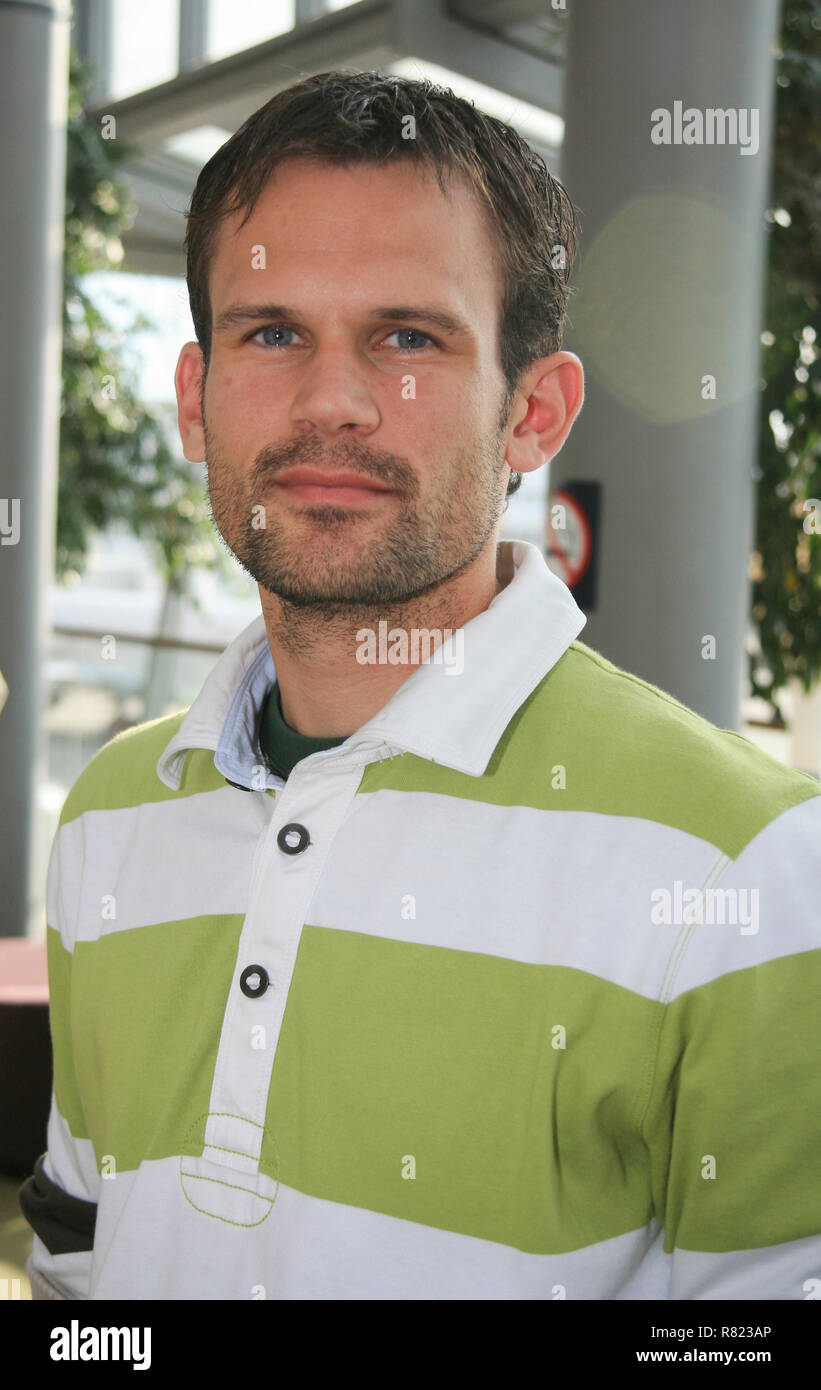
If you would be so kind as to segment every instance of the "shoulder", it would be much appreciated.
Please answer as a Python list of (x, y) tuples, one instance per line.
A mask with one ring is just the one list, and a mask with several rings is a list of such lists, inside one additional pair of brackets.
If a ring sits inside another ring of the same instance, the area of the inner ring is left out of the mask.
[(158, 779), (156, 767), (163, 750), (179, 728), (188, 710), (183, 709), (178, 712), (139, 724), (116, 735), (98, 750), (73, 783), (64, 803), (59, 822), (60, 827), (91, 810), (114, 810), (148, 801), (159, 801), (176, 795)]
[(555, 750), (566, 753), (568, 791), (575, 776), (578, 795), (588, 809), (652, 819), (710, 839), (733, 857), (768, 824), (799, 804), (821, 795), (821, 782), (771, 758), (739, 733), (716, 726), (662, 690), (620, 668), (583, 643), (575, 640), (530, 698), (531, 717)]

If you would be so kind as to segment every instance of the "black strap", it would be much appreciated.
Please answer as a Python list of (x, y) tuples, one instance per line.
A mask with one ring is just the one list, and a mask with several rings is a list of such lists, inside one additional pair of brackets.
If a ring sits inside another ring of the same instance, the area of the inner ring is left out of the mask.
[(29, 1177), (19, 1190), (19, 1202), (25, 1218), (52, 1255), (91, 1251), (93, 1247), (97, 1208), (97, 1204), (68, 1194), (48, 1177), (44, 1170), (45, 1153), (36, 1160), (34, 1174)]

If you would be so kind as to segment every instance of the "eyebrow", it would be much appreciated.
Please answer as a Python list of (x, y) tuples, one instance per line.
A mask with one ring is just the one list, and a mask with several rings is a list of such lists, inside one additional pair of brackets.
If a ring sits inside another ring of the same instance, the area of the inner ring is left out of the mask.
[[(465, 338), (473, 337), (472, 331), (466, 322), (453, 314), (431, 306), (400, 306), (381, 306), (371, 311), (370, 316), (375, 322), (398, 320), (413, 320), (429, 324), (454, 337)], [(265, 320), (298, 320), (300, 316), (287, 306), (269, 303), (260, 305), (236, 303), (219, 314), (214, 325), (215, 334), (245, 323)]]

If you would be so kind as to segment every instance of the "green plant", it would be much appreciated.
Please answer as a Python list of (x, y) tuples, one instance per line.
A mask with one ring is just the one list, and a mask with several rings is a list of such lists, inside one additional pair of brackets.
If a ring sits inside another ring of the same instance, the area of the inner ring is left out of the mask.
[(752, 615), (759, 649), (750, 653), (749, 664), (752, 692), (768, 701), (776, 722), (784, 723), (777, 696), (794, 676), (808, 693), (821, 674), (821, 535), (810, 528), (819, 523), (808, 501), (821, 499), (821, 374), (818, 335), (821, 247), (821, 0), (784, 0), (778, 57), (772, 197), (768, 219), (771, 223), (763, 341), (756, 547), (752, 560)]
[(93, 534), (117, 522), (156, 547), (158, 563), (170, 593), (182, 593), (191, 567), (225, 568), (227, 561), (214, 534), (203, 479), (169, 449), (161, 421), (138, 400), (135, 378), (124, 351), (128, 334), (151, 326), (144, 315), (136, 315), (128, 330), (117, 330), (95, 306), (83, 286), (83, 277), (94, 270), (117, 270), (123, 258), (121, 235), (133, 222), (134, 208), (116, 166), (133, 151), (89, 123), (83, 109), (89, 74), (77, 56), (72, 54), (69, 81), (64, 258), (63, 347), (55, 576), (62, 582), (83, 572)]

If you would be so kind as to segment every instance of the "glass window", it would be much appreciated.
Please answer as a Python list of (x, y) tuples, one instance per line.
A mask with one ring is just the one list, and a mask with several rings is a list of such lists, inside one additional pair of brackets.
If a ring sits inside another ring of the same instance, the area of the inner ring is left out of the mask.
[(216, 60), (233, 53), (245, 50), (292, 29), (295, 21), (295, 0), (239, 0), (210, 0), (206, 52), (209, 59)]
[(141, 0), (138, 5), (131, 0), (112, 0), (111, 9), (112, 35), (112, 51), (107, 96), (114, 98), (122, 98), (172, 79), (178, 75), (179, 0)]

